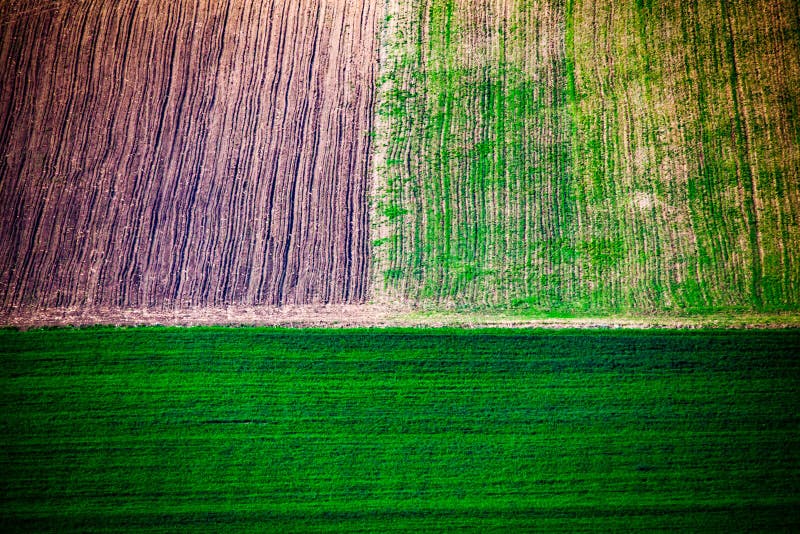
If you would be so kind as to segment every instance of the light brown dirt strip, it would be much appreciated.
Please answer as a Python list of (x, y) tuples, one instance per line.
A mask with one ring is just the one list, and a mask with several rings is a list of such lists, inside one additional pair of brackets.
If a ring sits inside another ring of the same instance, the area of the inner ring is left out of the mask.
[(80, 2), (0, 1), (0, 308), (104, 307), (179, 307), (364, 301), (367, 289), (368, 233), (368, 159), (377, 59), (376, 24), (381, 18), (382, 2), (333, 0), (255, 1), (225, 0), (89, 0)]
[(683, 329), (690, 328), (800, 328), (800, 314), (676, 316), (614, 316), (571, 318), (541, 317), (529, 317), (502, 312), (469, 312), (425, 311), (396, 304), (387, 306), (381, 305), (290, 305), (278, 307), (253, 307), (239, 306), (174, 309), (142, 308), (84, 308), (78, 307), (32, 311), (26, 310), (0, 315), (0, 325), (23, 329), (49, 327), (107, 325), (126, 326), (155, 325), (199, 326), (204, 325), (360, 328), (409, 327), (508, 328), (578, 328), (583, 329), (616, 328), (648, 329), (653, 328)]

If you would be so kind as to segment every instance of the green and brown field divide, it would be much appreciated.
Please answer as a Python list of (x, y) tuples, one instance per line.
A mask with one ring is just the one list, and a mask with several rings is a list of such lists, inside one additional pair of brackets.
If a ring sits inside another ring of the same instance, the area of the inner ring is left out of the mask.
[(265, 532), (800, 531), (800, 14), (800, 2), (790, 0), (0, 0), (0, 532)]
[(37, 324), (37, 316), (86, 314), (84, 319), (124, 314), (221, 315), (232, 309), (365, 304), (404, 309), (525, 313), (581, 317), (665, 314), (797, 313), (800, 302), (800, 26), (794, 1), (437, 0), (253, 2), (163, 1), (7, 2), (0, 3), (0, 307), (3, 323)]

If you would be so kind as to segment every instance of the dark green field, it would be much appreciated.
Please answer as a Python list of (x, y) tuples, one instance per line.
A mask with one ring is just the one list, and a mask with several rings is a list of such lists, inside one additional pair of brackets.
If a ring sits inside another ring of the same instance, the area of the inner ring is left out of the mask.
[(800, 375), (800, 331), (541, 331), (371, 330), (329, 331), (250, 329), (102, 329), (0, 332), (2, 403), (0, 420), (1, 522), (2, 531), (216, 531), (226, 529), (287, 532), (487, 529), (534, 530), (791, 530), (800, 528), (800, 417), (797, 412)]

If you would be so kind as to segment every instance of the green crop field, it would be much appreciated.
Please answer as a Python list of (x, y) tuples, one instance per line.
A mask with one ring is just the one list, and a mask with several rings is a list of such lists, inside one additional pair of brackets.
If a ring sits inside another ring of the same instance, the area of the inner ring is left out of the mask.
[(0, 532), (516, 532), (535, 531), (800, 532), (800, 0), (159, 0), (68, 2), (0, 0)]
[(198, 328), (82, 329), (76, 330), (0, 331), (0, 527), (4, 531), (90, 532), (251, 530), (260, 532), (497, 530), (788, 531), (800, 529), (800, 397), (800, 331), (727, 331), (307, 330)]
[(457, 309), (508, 307), (573, 314), (666, 311), (798, 310), (800, 303), (800, 18), (794, 0), (402, 0), (390, 3), (382, 34), (382, 72), (377, 127), (374, 203), (373, 282), (375, 297)]

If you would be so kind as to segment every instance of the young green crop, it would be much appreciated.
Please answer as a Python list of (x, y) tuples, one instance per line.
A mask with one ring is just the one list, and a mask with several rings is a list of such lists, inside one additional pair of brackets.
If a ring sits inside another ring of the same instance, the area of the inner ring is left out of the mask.
[(374, 298), (461, 309), (516, 307), (548, 313), (700, 312), (797, 310), (800, 305), (800, 167), (798, 102), (800, 97), (800, 32), (793, 2), (681, 2), (551, 0), (455, 3), (449, 0), (405, 0), (391, 4), (399, 23), (383, 35), (383, 45), (396, 53), (381, 66), (391, 85), (379, 94), (387, 109), (402, 108), (401, 114), (385, 113), (387, 164), (376, 168), (377, 194), (392, 209), (372, 211), (376, 228), (394, 239), (373, 255), (374, 273), (401, 273), (374, 277)]
[(298, 532), (384, 531), (519, 530), (796, 530), (800, 524), (800, 440), (796, 407), (800, 373), (800, 331), (714, 331), (292, 330), (249, 328), (97, 328), (84, 330), (0, 331), (0, 468), (3, 474), (0, 525), (4, 531), (191, 531), (226, 530)]

